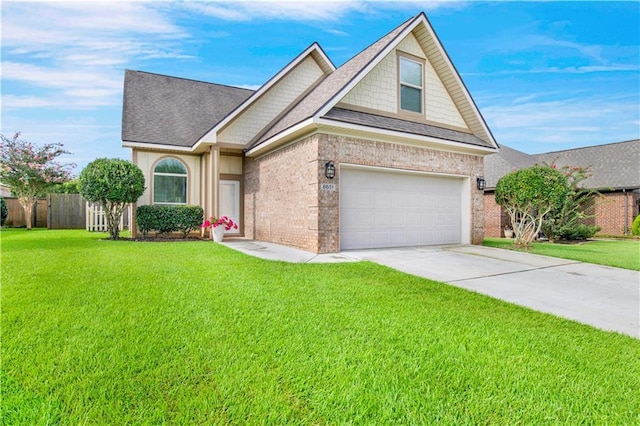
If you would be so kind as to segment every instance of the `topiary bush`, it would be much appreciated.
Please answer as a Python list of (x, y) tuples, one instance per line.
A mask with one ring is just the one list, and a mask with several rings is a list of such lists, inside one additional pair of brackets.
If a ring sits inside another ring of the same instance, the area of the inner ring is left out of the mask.
[(152, 231), (162, 234), (167, 234), (173, 232), (180, 232), (183, 238), (186, 238), (190, 232), (199, 228), (203, 220), (203, 209), (199, 206), (154, 205), (143, 205), (136, 208), (136, 221), (139, 231), (145, 236)]
[(100, 203), (104, 210), (107, 221), (107, 225), (111, 239), (117, 240), (119, 236), (119, 223), (123, 213), (128, 204), (136, 202), (145, 190), (145, 181), (144, 174), (138, 166), (126, 160), (118, 159), (99, 158), (88, 164), (82, 171), (79, 178), (79, 192), (88, 201)]
[(640, 235), (640, 215), (637, 215), (632, 224), (632, 235)]

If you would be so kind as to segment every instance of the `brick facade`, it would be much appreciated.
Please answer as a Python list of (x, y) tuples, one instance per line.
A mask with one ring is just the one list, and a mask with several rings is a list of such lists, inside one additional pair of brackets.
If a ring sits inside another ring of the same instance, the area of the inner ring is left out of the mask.
[(599, 233), (609, 235), (622, 235), (630, 232), (633, 220), (638, 213), (638, 195), (631, 192), (619, 192), (604, 193), (602, 199), (597, 199), (595, 203), (595, 225), (602, 227)]
[(245, 158), (244, 199), (245, 236), (249, 238), (297, 247), (312, 252), (318, 252), (318, 173), (316, 164), (318, 163), (318, 148), (317, 137), (313, 136), (259, 158)]
[(492, 191), (484, 194), (484, 214), (485, 222), (484, 233), (486, 237), (504, 237), (503, 231), (509, 222), (508, 216), (499, 205), (495, 202), (495, 195)]
[[(475, 189), (475, 177), (483, 174), (483, 161), (482, 157), (390, 143), (333, 135), (317, 134), (257, 159), (247, 158), (245, 162), (245, 235), (249, 238), (294, 246), (317, 253), (340, 252), (339, 223), (339, 199), (340, 177), (339, 168), (341, 163), (468, 176), (472, 183), (470, 206), (472, 223), (470, 241), (475, 244), (480, 244), (484, 236), (483, 194)], [(330, 181), (324, 177), (324, 164), (331, 159), (338, 170), (335, 180)], [(335, 184), (338, 189), (334, 191), (320, 191), (320, 184), (330, 182)]]
[[(630, 232), (632, 221), (639, 213), (639, 196), (629, 191), (626, 192), (618, 191), (616, 192), (604, 193), (602, 199), (596, 199), (593, 214), (596, 216), (588, 221), (588, 225), (596, 225), (602, 227), (598, 234), (611, 235), (623, 235)], [(508, 222), (508, 217), (501, 207), (496, 204), (493, 192), (486, 192), (484, 196), (485, 234), (488, 237), (503, 237), (503, 230)]]

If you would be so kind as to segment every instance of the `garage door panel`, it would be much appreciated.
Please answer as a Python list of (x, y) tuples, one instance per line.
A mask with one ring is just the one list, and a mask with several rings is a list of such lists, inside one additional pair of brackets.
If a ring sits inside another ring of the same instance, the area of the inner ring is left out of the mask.
[(352, 210), (345, 210), (345, 214), (341, 218), (341, 226), (343, 225), (345, 229), (357, 231), (358, 230), (367, 230), (375, 225), (374, 221), (375, 209), (366, 210), (362, 209), (356, 210), (350, 209)]
[(341, 169), (340, 198), (340, 236), (342, 249), (349, 249), (459, 243), (461, 239), (462, 179), (426, 175), (352, 169)]

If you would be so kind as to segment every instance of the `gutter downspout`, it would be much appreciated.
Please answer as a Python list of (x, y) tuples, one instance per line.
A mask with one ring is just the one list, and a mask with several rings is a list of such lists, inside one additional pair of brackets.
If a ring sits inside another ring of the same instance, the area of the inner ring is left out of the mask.
[(629, 208), (628, 195), (629, 195), (625, 188), (623, 190), (625, 206), (625, 218), (624, 235), (629, 235)]

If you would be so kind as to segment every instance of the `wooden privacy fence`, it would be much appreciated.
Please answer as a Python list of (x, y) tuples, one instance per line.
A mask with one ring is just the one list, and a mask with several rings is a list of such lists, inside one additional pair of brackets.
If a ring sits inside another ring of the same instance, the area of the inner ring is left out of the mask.
[[(26, 223), (24, 210), (16, 197), (4, 197), (8, 211), (8, 216), (4, 224), (6, 227), (25, 227)], [(47, 227), (47, 199), (38, 199), (33, 208), (33, 216), (31, 219), (31, 226), (35, 228), (40, 227)]]
[(85, 227), (86, 215), (85, 201), (80, 194), (50, 194), (48, 197), (48, 218), (47, 227), (50, 229), (81, 229)]
[[(107, 232), (106, 218), (102, 209), (98, 204), (88, 202), (78, 194), (49, 194), (46, 199), (39, 199), (33, 209), (32, 227), (55, 229), (84, 229), (88, 231)], [(4, 226), (13, 227), (22, 227), (26, 226), (24, 210), (15, 197), (5, 197), (9, 214)], [(120, 223), (120, 229), (129, 228), (130, 219), (132, 215), (132, 205), (125, 210)]]

